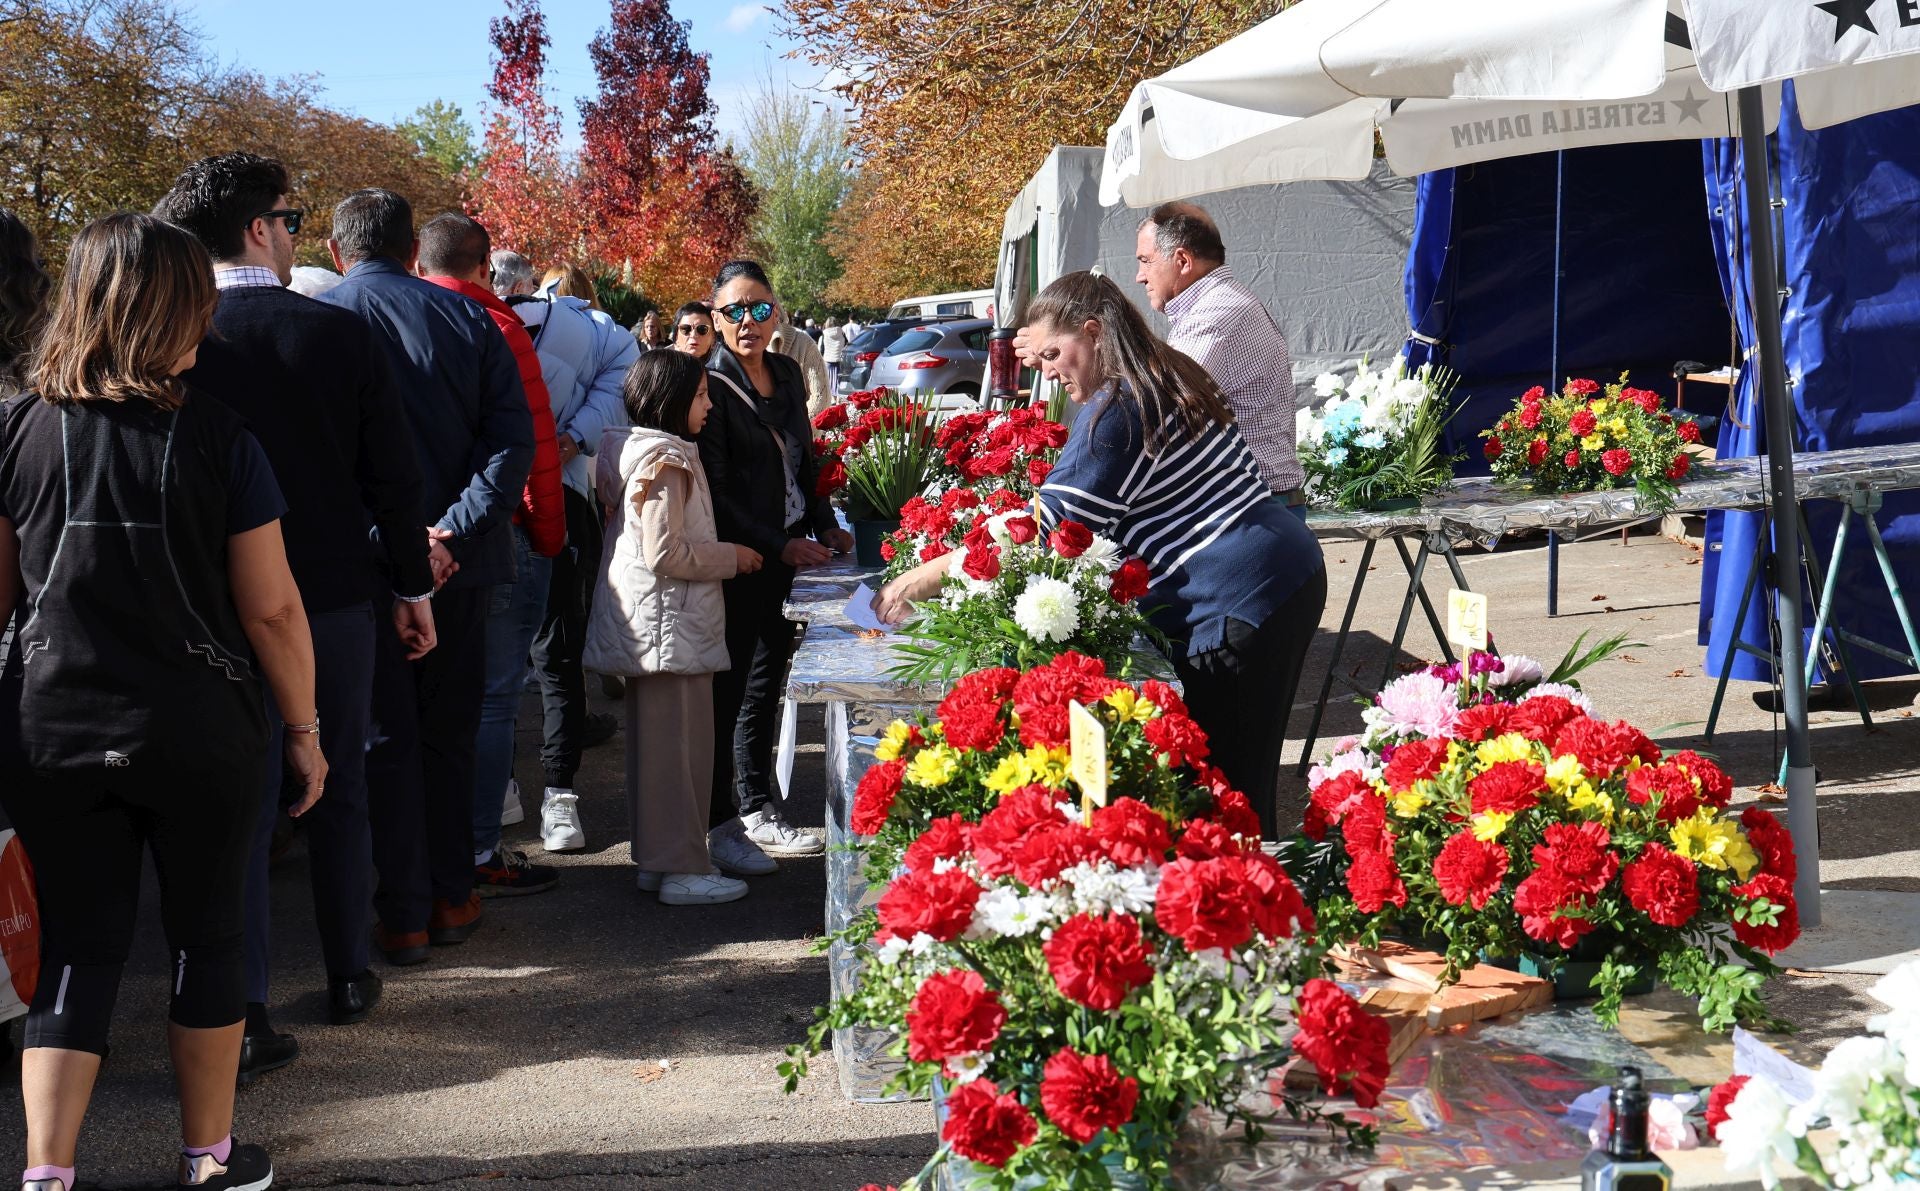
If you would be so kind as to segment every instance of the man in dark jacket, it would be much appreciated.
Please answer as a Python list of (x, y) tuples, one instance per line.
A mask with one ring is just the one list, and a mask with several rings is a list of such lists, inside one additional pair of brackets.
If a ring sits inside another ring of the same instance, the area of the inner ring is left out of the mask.
[(461, 943), (478, 924), (480, 902), (474, 891), (472, 808), (475, 745), (483, 690), (485, 621), (493, 587), (515, 580), (511, 523), (534, 457), (533, 428), (527, 400), (511, 351), (486, 311), (473, 302), (409, 274), (417, 249), (410, 205), (390, 190), (355, 191), (335, 208), (330, 250), (345, 279), (321, 300), (359, 314), (371, 324), (395, 369), (406, 417), (391, 432), (410, 435), (423, 475), (435, 577), (446, 581), (434, 600), (440, 648), (414, 661), (398, 637), (382, 631), (377, 647), (374, 705), (367, 764), (380, 886), (375, 902), (378, 941), (391, 963), (425, 961), (429, 944)]
[[(288, 505), (281, 532), (313, 635), (320, 741), (330, 767), (326, 794), (301, 821), (308, 839), (315, 912), (327, 975), (330, 1018), (338, 1025), (363, 1020), (380, 997), (380, 980), (369, 969), (370, 904), (374, 875), (365, 774), (365, 746), (371, 701), (376, 616), (421, 654), (433, 647), (432, 579), (422, 527), (420, 471), (410, 442), (389, 432), (402, 415), (390, 372), (365, 321), (285, 289), (302, 212), (289, 208), (289, 175), (281, 163), (246, 152), (200, 160), (181, 175), (155, 212), (192, 232), (210, 250), (220, 295), (213, 326), (186, 381), (243, 416), (265, 451)], [(271, 1029), (267, 1012), (269, 969), (268, 854), (280, 812), (281, 744), (273, 741), (247, 881), (245, 953), (249, 1005), (240, 1065), (242, 1082), (293, 1060), (298, 1043)]]

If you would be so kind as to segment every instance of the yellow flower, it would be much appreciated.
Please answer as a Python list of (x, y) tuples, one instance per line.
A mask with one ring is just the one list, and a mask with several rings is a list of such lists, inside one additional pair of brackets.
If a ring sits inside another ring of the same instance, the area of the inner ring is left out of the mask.
[(1415, 783), (1410, 789), (1391, 795), (1391, 802), (1395, 815), (1406, 818), (1411, 818), (1419, 814), (1430, 800), (1433, 783), (1427, 779)]
[(1511, 761), (1528, 761), (1534, 759), (1534, 746), (1523, 734), (1508, 733), (1488, 740), (1478, 745), (1475, 751), (1475, 759), (1482, 768), (1502, 762)]
[(906, 779), (915, 784), (930, 788), (937, 788), (948, 783), (959, 770), (959, 758), (956, 752), (944, 745), (934, 745), (919, 752), (908, 765)]
[(880, 742), (876, 745), (874, 753), (877, 760), (883, 762), (893, 761), (899, 758), (911, 738), (912, 726), (901, 720), (895, 720), (887, 728)]
[(1063, 788), (1067, 780), (1071, 756), (1067, 749), (1033, 746), (1027, 750), (1024, 756), (1025, 765), (1031, 775), (1029, 781), (1041, 783), (1051, 789)]
[(1000, 796), (1029, 784), (1034, 778), (1023, 754), (1013, 753), (1001, 759), (995, 768), (983, 781), (987, 789)]
[(1613, 797), (1603, 790), (1597, 790), (1589, 783), (1582, 781), (1564, 792), (1569, 807), (1576, 810), (1593, 812), (1598, 821), (1611, 824), (1617, 810)]
[(1731, 870), (1744, 882), (1758, 866), (1758, 857), (1742, 832), (1730, 821), (1718, 820), (1713, 809), (1704, 809), (1692, 817), (1674, 824), (1670, 832), (1674, 852), (1704, 866), (1720, 870)]
[(1112, 692), (1101, 701), (1115, 709), (1117, 716), (1115, 725), (1132, 721), (1144, 723), (1156, 716), (1160, 710), (1151, 701), (1142, 697), (1131, 687), (1122, 686)]
[(1617, 416), (1607, 423), (1608, 429), (1612, 431), (1616, 436), (1624, 437), (1628, 432), (1628, 427), (1625, 419)]
[(1588, 451), (1600, 451), (1605, 445), (1605, 439), (1603, 435), (1596, 432), (1581, 440), (1581, 447)]
[(1586, 774), (1578, 759), (1570, 755), (1560, 755), (1552, 758), (1546, 765), (1546, 778), (1550, 788), (1557, 794), (1565, 796), (1572, 789), (1585, 781)]
[(1514, 816), (1506, 812), (1482, 812), (1471, 817), (1471, 827), (1474, 838), (1482, 842), (1497, 840), (1504, 832)]
[(1609, 403), (1605, 398), (1593, 400), (1588, 407), (1596, 417), (1604, 416), (1609, 407)]

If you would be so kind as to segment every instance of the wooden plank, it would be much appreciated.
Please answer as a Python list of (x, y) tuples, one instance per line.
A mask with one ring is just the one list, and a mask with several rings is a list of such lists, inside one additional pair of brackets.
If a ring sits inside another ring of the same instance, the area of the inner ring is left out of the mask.
[(1550, 981), (1483, 964), (1463, 971), (1459, 982), (1433, 995), (1427, 1011), (1428, 1028), (1438, 1031), (1549, 1003), (1555, 999), (1553, 987)]

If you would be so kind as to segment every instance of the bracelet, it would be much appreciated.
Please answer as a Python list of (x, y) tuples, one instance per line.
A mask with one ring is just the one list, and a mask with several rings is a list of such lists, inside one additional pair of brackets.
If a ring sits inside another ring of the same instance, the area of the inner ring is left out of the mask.
[(312, 722), (305, 724), (283, 724), (284, 731), (291, 733), (309, 735), (318, 735), (320, 727), (317, 715)]

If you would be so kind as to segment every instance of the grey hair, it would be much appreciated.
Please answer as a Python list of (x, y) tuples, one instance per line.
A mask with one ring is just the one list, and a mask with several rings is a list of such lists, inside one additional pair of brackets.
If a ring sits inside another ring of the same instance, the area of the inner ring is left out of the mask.
[(1217, 264), (1225, 263), (1226, 251), (1218, 229), (1210, 215), (1198, 205), (1186, 202), (1168, 202), (1155, 207), (1141, 223), (1140, 227), (1153, 226), (1156, 247), (1162, 255), (1168, 255), (1178, 249), (1186, 249), (1195, 259)]
[(534, 268), (526, 258), (516, 252), (505, 249), (499, 249), (492, 252), (490, 259), (493, 287), (497, 295), (504, 297), (513, 295), (517, 291), (538, 286), (538, 280)]

